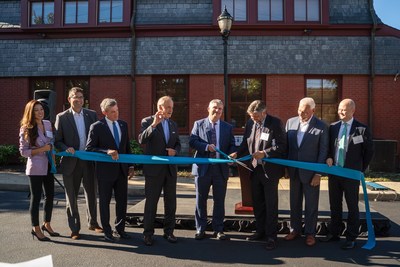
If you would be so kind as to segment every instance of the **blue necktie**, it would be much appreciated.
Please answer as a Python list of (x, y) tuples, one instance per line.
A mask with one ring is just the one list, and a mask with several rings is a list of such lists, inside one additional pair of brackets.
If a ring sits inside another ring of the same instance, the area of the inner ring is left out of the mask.
[(347, 142), (347, 123), (343, 123), (343, 128), (340, 137), (338, 148), (338, 160), (337, 165), (343, 167), (345, 163), (346, 144)]
[(117, 126), (115, 120), (113, 123), (113, 127), (114, 137), (117, 148), (119, 148), (119, 146), (120, 140), (118, 131)]
[(169, 139), (169, 128), (168, 121), (169, 123), (168, 119), (165, 119), (162, 123), (163, 128), (164, 132), (164, 136), (165, 136), (166, 143), (168, 143)]
[[(211, 127), (210, 136), (211, 134), (211, 144), (217, 145), (216, 129), (215, 126), (216, 128), (216, 123), (213, 123)], [(212, 158), (216, 158), (216, 152), (210, 152), (210, 157)]]

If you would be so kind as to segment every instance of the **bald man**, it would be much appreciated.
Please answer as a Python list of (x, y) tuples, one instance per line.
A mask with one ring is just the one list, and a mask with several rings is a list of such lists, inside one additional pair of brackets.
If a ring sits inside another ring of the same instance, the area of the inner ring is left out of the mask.
[[(373, 156), (373, 145), (372, 136), (369, 127), (354, 119), (353, 115), (356, 109), (355, 102), (350, 99), (345, 99), (340, 102), (338, 109), (338, 115), (340, 120), (330, 125), (329, 131), (330, 137), (328, 157), (326, 163), (330, 166), (334, 165), (364, 172), (367, 168)], [(343, 194), (346, 201), (348, 212), (346, 235), (346, 242), (342, 245), (341, 249), (353, 249), (356, 245), (355, 241), (358, 235), (360, 223), (358, 202), (359, 200), (359, 181), (345, 178), (333, 175), (329, 175), (329, 197), (331, 213), (331, 222), (329, 228), (329, 234), (325, 237), (319, 240), (323, 242), (339, 241), (340, 237), (342, 222), (342, 204)]]

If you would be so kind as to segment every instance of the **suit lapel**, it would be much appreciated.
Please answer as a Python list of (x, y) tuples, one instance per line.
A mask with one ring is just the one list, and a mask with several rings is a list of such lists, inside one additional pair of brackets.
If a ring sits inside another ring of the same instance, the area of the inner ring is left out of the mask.
[(84, 116), (85, 128), (86, 136), (88, 132), (90, 127), (91, 123), (89, 116), (89, 114), (83, 109), (82, 111)]
[(70, 108), (67, 114), (67, 119), (69, 122), (72, 128), (76, 135), (78, 135), (78, 131), (76, 125), (73, 115), (72, 108)]

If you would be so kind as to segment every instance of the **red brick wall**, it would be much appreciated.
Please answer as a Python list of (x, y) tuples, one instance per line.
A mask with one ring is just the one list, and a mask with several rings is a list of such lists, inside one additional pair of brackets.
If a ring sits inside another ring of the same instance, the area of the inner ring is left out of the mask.
[(138, 76), (135, 78), (136, 86), (136, 101), (135, 105), (136, 109), (136, 115), (135, 122), (136, 128), (135, 138), (136, 140), (141, 128), (141, 120), (144, 118), (153, 114), (152, 105), (153, 101), (152, 96), (152, 80), (151, 76)]
[(299, 100), (305, 97), (304, 76), (302, 75), (266, 75), (266, 98), (267, 112), (271, 115), (277, 117), (281, 119), (283, 124), (285, 125), (287, 120), (292, 117), (297, 116), (297, 112)]
[[(373, 97), (373, 132), (375, 138), (380, 139), (396, 140), (400, 142), (400, 80), (395, 81), (393, 80), (394, 76), (380, 76), (375, 78), (374, 82)], [(400, 143), (398, 143), (398, 153), (400, 153)]]
[(0, 112), (0, 144), (11, 144), (18, 145), (19, 124), (23, 114), (26, 103), (30, 100), (29, 89), (29, 80), (26, 78), (0, 78), (0, 105), (2, 108), (2, 112)]
[(344, 99), (349, 98), (354, 100), (356, 104), (356, 111), (354, 117), (359, 121), (363, 123), (368, 125), (368, 76), (363, 76), (343, 76), (342, 81), (342, 93), (340, 99)]

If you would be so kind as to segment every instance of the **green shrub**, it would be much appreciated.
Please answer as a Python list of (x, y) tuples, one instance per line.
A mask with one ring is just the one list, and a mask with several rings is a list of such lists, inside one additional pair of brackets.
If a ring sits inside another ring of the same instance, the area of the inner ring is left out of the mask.
[(16, 158), (18, 151), (17, 147), (14, 145), (0, 145), (0, 166), (7, 165), (12, 158)]
[(130, 143), (131, 153), (134, 154), (143, 154), (143, 150), (141, 146), (136, 140), (132, 139), (131, 141), (130, 139)]

